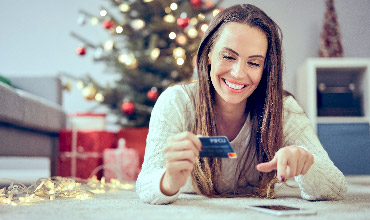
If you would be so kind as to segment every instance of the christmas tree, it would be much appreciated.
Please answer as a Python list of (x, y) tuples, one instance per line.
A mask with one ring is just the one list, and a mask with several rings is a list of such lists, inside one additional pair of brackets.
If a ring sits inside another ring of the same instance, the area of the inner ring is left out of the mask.
[(324, 19), (323, 30), (321, 34), (319, 53), (320, 58), (321, 57), (343, 57), (343, 48), (342, 48), (340, 32), (339, 25), (337, 20), (337, 16), (336, 11), (334, 5), (334, 0), (327, 0), (326, 3), (326, 10)]
[[(75, 33), (70, 34), (85, 45), (76, 49), (77, 53), (82, 56), (91, 51), (94, 53), (94, 61), (104, 63), (115, 72), (121, 74), (121, 78), (110, 85), (102, 86), (91, 76), (87, 76), (80, 82), (84, 97), (89, 100), (95, 100), (109, 107), (112, 113), (118, 116), (117, 123), (124, 127), (139, 127), (148, 125), (151, 111), (159, 94), (169, 86), (175, 83), (192, 80), (194, 65), (193, 60), (201, 38), (208, 26), (208, 21), (219, 12), (218, 6), (220, 1), (215, 2), (199, 0), (110, 0), (111, 7), (101, 9), (99, 17), (84, 11), (80, 11), (79, 23), (84, 24), (87, 18), (110, 33), (111, 39), (104, 43), (92, 43)], [(111, 10), (116, 10), (119, 15), (113, 14)]]

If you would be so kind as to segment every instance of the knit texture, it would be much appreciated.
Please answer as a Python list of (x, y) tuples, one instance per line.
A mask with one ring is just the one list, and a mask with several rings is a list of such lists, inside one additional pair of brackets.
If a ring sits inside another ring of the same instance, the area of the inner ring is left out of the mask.
[[(167, 138), (178, 133), (185, 131), (190, 131), (191, 125), (194, 118), (194, 111), (189, 97), (182, 85), (177, 85), (171, 87), (164, 91), (158, 99), (153, 109), (151, 116), (144, 160), (141, 171), (136, 182), (136, 190), (139, 197), (142, 201), (153, 204), (165, 204), (170, 203), (176, 200), (180, 193), (189, 192), (195, 192), (192, 186), (190, 177), (184, 187), (176, 194), (172, 196), (166, 196), (160, 190), (160, 182), (165, 170), (165, 160), (163, 154)], [(283, 122), (285, 142), (284, 146), (296, 145), (306, 150), (314, 156), (314, 163), (306, 174), (297, 176), (294, 179), (300, 190), (301, 197), (308, 200), (337, 200), (342, 198), (346, 192), (347, 188), (346, 182), (343, 174), (333, 163), (319, 141), (309, 120), (302, 109), (292, 96), (284, 98), (284, 107)], [(238, 175), (236, 169), (237, 163), (242, 163), (248, 159), (247, 164), (251, 164), (246, 177), (243, 181), (247, 185), (258, 181), (258, 172), (255, 168), (257, 162), (246, 155), (235, 159), (223, 159), (221, 168), (224, 180), (218, 184), (224, 192), (233, 191), (237, 187), (235, 175)], [(247, 149), (250, 136), (250, 123), (248, 117), (243, 127), (235, 139), (230, 142), (239, 157)], [(187, 85), (189, 91), (194, 91), (195, 83)]]

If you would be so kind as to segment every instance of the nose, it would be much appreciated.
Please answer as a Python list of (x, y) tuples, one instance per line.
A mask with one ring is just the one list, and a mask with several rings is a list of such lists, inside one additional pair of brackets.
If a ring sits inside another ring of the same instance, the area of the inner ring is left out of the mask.
[(239, 61), (232, 66), (231, 75), (236, 78), (239, 79), (237, 78), (242, 78), (246, 76), (247, 75), (247, 71), (245, 67), (245, 64), (243, 62)]

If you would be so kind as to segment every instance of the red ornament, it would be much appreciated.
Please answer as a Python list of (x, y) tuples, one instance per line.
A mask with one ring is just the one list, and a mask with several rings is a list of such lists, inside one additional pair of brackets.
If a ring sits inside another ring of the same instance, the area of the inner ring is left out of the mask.
[(189, 22), (190, 19), (186, 17), (187, 18), (178, 18), (177, 21), (177, 25), (183, 29), (184, 29), (188, 26)]
[(76, 53), (82, 56), (86, 54), (86, 48), (84, 47), (79, 47), (78, 49), (77, 47)]
[(114, 22), (111, 20), (107, 20), (109, 21), (103, 21), (103, 23), (102, 24), (105, 29), (109, 29), (113, 27), (114, 26)]
[(126, 115), (130, 115), (134, 113), (135, 111), (135, 107), (134, 103), (130, 102), (124, 102), (121, 107), (122, 113), (123, 111)]
[(196, 9), (200, 8), (201, 7), (203, 3), (202, 0), (190, 0), (191, 5)]
[(159, 96), (159, 92), (158, 92), (157, 88), (153, 87), (152, 89), (147, 92), (147, 96), (149, 100), (154, 101), (156, 101), (157, 100)]

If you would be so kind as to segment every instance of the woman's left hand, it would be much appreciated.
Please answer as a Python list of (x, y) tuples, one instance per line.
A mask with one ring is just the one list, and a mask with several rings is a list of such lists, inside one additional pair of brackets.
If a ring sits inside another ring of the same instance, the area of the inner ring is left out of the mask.
[(305, 175), (314, 162), (314, 158), (312, 154), (309, 153), (305, 150), (299, 147), (295, 146), (289, 146), (281, 148), (277, 151), (274, 158), (270, 162), (261, 163), (256, 166), (256, 169), (261, 172), (270, 172), (273, 170), (277, 170), (277, 177), (281, 182), (285, 182), (289, 178), (300, 175)]

